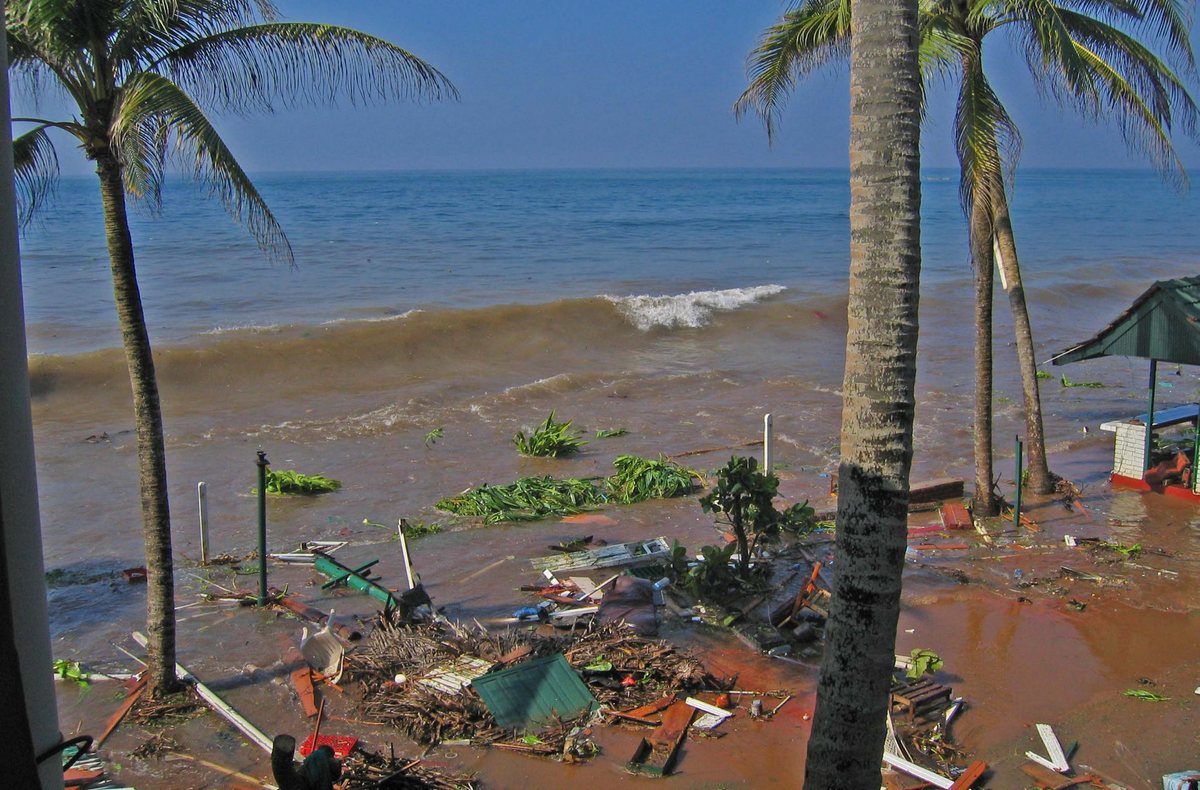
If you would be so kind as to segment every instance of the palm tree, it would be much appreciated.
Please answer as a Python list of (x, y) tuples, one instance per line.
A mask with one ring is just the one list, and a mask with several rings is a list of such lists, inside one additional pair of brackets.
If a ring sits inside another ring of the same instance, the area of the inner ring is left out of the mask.
[(851, 31), (850, 234), (851, 240), (847, 338), (840, 454), (837, 545), (838, 571), (835, 577), (812, 731), (807, 753), (805, 788), (878, 787), (904, 563), (915, 394), (920, 258), (920, 130), (921, 82), (917, 54), (917, 0), (858, 0)]
[[(1194, 134), (1197, 108), (1181, 79), (1164, 59), (1138, 40), (1138, 34), (1148, 33), (1189, 70), (1195, 68), (1183, 7), (1169, 0), (1066, 0), (1029, 3), (1019, 0), (923, 0), (921, 7), (921, 63), (927, 78), (958, 74), (959, 90), (955, 121), (955, 141), (960, 163), (960, 193), (969, 222), (977, 298), (990, 300), (993, 249), (999, 251), (998, 261), (1013, 317), (1024, 398), (1031, 489), (1045, 494), (1055, 484), (1046, 460), (1035, 352), (1009, 209), (1007, 176), (1015, 165), (1021, 144), (1017, 128), (985, 76), (983, 40), (990, 31), (1006, 29), (1025, 53), (1032, 75), (1046, 92), (1090, 118), (1112, 117), (1131, 148), (1146, 153), (1159, 169), (1182, 180), (1183, 170), (1169, 138), (1174, 121)], [(764, 34), (751, 59), (752, 82), (734, 107), (739, 113), (756, 109), (772, 135), (774, 117), (796, 80), (845, 55), (850, 32), (849, 0), (803, 0)], [(989, 514), (995, 511), (991, 475), (991, 349), (990, 306), (977, 301), (976, 380), (977, 391), (975, 407), (976, 511)]]
[(292, 250), (275, 217), (212, 124), (204, 108), (221, 111), (271, 110), (274, 104), (342, 99), (353, 101), (453, 97), (457, 91), (441, 73), (412, 54), (388, 42), (354, 30), (321, 24), (280, 22), (270, 0), (9, 0), (5, 9), (11, 76), (33, 95), (52, 84), (75, 103), (79, 115), (64, 120), (14, 119), (35, 125), (13, 142), (21, 216), (26, 221), (49, 193), (57, 173), (57, 159), (47, 130), (56, 128), (73, 136), (99, 177), (114, 294), (132, 388), (137, 437), (142, 525), (148, 575), (149, 687), (157, 695), (175, 687), (175, 635), (173, 570), (162, 420), (151, 346), (142, 308), (125, 197), (159, 207), (164, 174), (172, 157), (222, 201), (233, 217), (244, 224), (263, 251), (291, 263)]

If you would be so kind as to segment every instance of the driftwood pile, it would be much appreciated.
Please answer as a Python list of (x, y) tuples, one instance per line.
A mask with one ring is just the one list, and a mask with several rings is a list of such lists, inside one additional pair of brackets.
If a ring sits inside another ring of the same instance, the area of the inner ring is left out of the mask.
[(381, 616), (368, 641), (347, 658), (347, 671), (364, 685), (363, 710), (372, 720), (387, 722), (417, 742), (429, 744), (464, 739), (476, 745), (490, 745), (541, 754), (559, 754), (572, 734), (572, 722), (562, 720), (538, 733), (536, 739), (519, 739), (520, 734), (500, 727), (480, 697), (470, 687), (457, 694), (447, 693), (418, 682), (436, 668), (461, 656), (473, 656), (493, 663), (494, 669), (513, 666), (530, 659), (561, 653), (579, 674), (602, 707), (613, 709), (633, 708), (675, 693), (728, 689), (732, 684), (710, 676), (700, 660), (666, 642), (638, 636), (619, 624), (552, 634), (542, 630), (488, 631), (482, 628), (443, 623), (411, 625), (391, 621)]

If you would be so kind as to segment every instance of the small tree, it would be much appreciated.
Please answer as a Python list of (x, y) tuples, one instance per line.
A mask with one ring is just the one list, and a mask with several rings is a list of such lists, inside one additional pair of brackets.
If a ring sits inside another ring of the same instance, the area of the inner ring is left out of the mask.
[(717, 474), (717, 483), (710, 493), (699, 500), (705, 513), (715, 513), (733, 528), (739, 554), (738, 574), (741, 579), (748, 579), (751, 553), (760, 540), (774, 538), (779, 532), (781, 515), (773, 506), (779, 483), (778, 477), (770, 471), (760, 472), (755, 458), (734, 456)]

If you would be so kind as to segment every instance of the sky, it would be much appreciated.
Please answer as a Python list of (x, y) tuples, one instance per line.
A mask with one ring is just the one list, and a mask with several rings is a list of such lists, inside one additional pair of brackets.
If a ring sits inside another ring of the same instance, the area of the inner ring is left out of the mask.
[[(217, 127), (245, 169), (251, 172), (449, 169), (797, 167), (846, 167), (848, 162), (848, 67), (843, 65), (818, 73), (797, 88), (782, 114), (777, 140), (771, 146), (757, 117), (736, 120), (730, 107), (747, 84), (746, 58), (760, 35), (786, 8), (781, 0), (611, 0), (595, 4), (572, 0), (338, 0), (285, 0), (279, 3), (286, 19), (346, 25), (386, 38), (439, 68), (461, 92), (457, 102), (307, 108), (264, 116), (217, 118)], [(987, 52), (989, 74), (1023, 134), (1022, 167), (1146, 167), (1145, 160), (1129, 153), (1114, 129), (1082, 121), (1037, 94), (1022, 58), (999, 42)], [(956, 167), (952, 141), (953, 85), (934, 86), (923, 133), (923, 165), (930, 167)], [(65, 137), (57, 139), (64, 174), (91, 173), (91, 169)], [(1200, 172), (1200, 143), (1177, 137), (1177, 145), (1186, 166)], [(14, 116), (31, 111), (29, 102), (14, 96)]]

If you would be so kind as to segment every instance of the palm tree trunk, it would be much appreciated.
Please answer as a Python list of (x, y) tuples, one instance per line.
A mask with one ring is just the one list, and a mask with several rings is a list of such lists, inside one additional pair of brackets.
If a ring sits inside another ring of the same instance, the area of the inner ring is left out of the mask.
[(993, 339), (992, 324), (993, 302), (993, 235), (989, 201), (977, 196), (972, 202), (970, 233), (975, 287), (975, 384), (973, 444), (975, 475), (972, 509), (974, 517), (997, 516), (998, 508), (993, 486)]
[(851, 12), (851, 259), (837, 523), (837, 564), (812, 733), (808, 743), (805, 788), (878, 787), (905, 553), (915, 387), (920, 246), (919, 113), (921, 87), (917, 61), (917, 5), (915, 0), (854, 0)]
[(133, 394), (138, 451), (140, 493), (144, 547), (147, 571), (147, 612), (149, 689), (152, 695), (161, 696), (178, 688), (175, 670), (175, 610), (171, 538), (162, 418), (152, 353), (136, 276), (132, 242), (129, 230), (120, 165), (108, 153), (96, 156), (115, 299)]
[(1002, 187), (993, 192), (993, 211), (996, 239), (1000, 253), (1002, 270), (1007, 283), (1007, 289), (1015, 332), (1018, 362), (1023, 390), (1026, 421), (1025, 446), (1028, 458), (1029, 488), (1037, 494), (1048, 494), (1054, 490), (1055, 480), (1049, 470), (1046, 454), (1035, 350), (1006, 194)]

